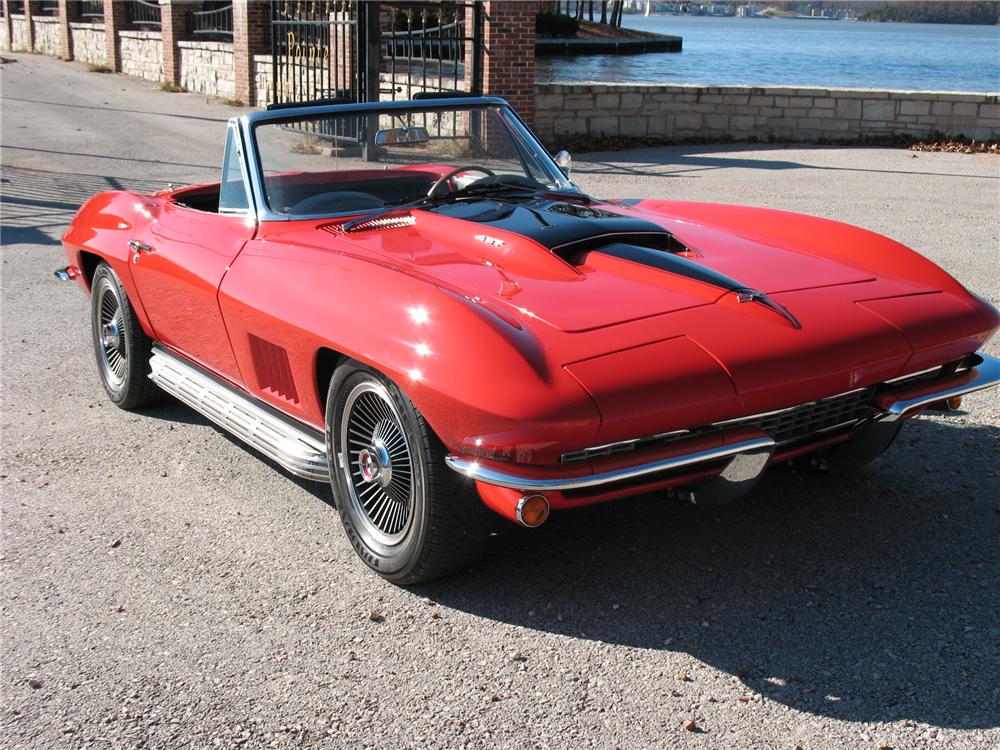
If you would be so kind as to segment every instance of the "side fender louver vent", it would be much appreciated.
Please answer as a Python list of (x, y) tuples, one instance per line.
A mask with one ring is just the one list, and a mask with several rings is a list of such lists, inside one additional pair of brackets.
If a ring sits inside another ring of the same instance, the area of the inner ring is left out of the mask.
[(256, 375), (260, 387), (293, 404), (298, 404), (299, 401), (286, 350), (279, 346), (248, 333), (250, 348)]

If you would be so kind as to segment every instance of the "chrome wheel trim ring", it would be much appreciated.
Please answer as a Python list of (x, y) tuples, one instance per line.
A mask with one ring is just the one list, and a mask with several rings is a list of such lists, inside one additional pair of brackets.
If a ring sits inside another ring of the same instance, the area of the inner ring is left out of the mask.
[(128, 369), (128, 358), (129, 354), (127, 339), (124, 333), (124, 309), (117, 288), (107, 277), (101, 277), (94, 292), (97, 298), (97, 319), (94, 332), (102, 375), (107, 383), (114, 388), (119, 388), (124, 384)]
[(415, 488), (412, 453), (399, 411), (385, 387), (378, 383), (368, 381), (357, 384), (348, 394), (344, 404), (340, 428), (341, 459), (338, 463), (347, 483), (354, 517), (358, 518), (361, 534), (384, 546), (396, 546), (404, 540), (413, 524), (415, 501)]

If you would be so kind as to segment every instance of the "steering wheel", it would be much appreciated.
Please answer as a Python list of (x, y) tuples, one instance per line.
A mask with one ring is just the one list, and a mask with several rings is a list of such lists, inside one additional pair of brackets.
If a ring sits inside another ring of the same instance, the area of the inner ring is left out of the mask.
[(452, 170), (435, 181), (428, 191), (426, 196), (429, 198), (437, 197), (442, 187), (455, 177), (466, 172), (480, 172), (489, 177), (495, 176), (494, 172), (486, 168), (472, 165), (473, 166), (465, 166), (458, 168)]

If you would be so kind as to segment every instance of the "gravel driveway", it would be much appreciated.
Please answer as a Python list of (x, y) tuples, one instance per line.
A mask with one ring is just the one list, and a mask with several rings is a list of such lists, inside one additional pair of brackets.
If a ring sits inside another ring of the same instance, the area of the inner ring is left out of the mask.
[[(996, 748), (1000, 743), (1000, 405), (996, 392), (969, 397), (959, 414), (917, 418), (885, 457), (848, 480), (773, 470), (745, 502), (722, 510), (696, 512), (650, 497), (559, 515), (535, 532), (512, 529), (474, 571), (439, 584), (406, 590), (384, 583), (355, 559), (325, 486), (297, 481), (176, 403), (134, 414), (111, 407), (99, 386), (88, 339), (87, 300), (75, 285), (56, 283), (50, 272), (64, 262), (58, 238), (76, 207), (95, 191), (120, 187), (144, 189), (215, 176), (227, 118), (240, 111), (120, 76), (91, 74), (82, 66), (24, 54), (2, 67), (2, 492), (0, 748), (208, 748), (212, 747), (397, 748)], [(657, 196), (774, 206), (833, 217), (889, 234), (932, 258), (993, 303), (1000, 305), (1000, 158), (891, 150), (745, 146), (665, 148), (579, 156), (574, 177), (584, 189), (606, 196)]]

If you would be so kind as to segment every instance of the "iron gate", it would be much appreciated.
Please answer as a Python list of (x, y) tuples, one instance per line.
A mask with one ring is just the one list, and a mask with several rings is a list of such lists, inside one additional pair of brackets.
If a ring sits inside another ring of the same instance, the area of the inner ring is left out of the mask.
[(380, 74), (382, 99), (410, 99), (417, 93), (462, 91), (477, 95), (481, 93), (481, 53), (482, 3), (471, 1), (467, 2), (381, 2), (380, 25)]
[(407, 99), (420, 92), (454, 92), (481, 93), (482, 4), (474, 1), (378, 2), (351, 0), (273, 0), (271, 4), (272, 102), (279, 103), (335, 98), (363, 101)]
[(283, 103), (333, 98), (346, 98), (356, 102), (364, 99), (364, 60), (365, 44), (363, 4), (346, 0), (277, 0), (271, 3), (272, 103)]

